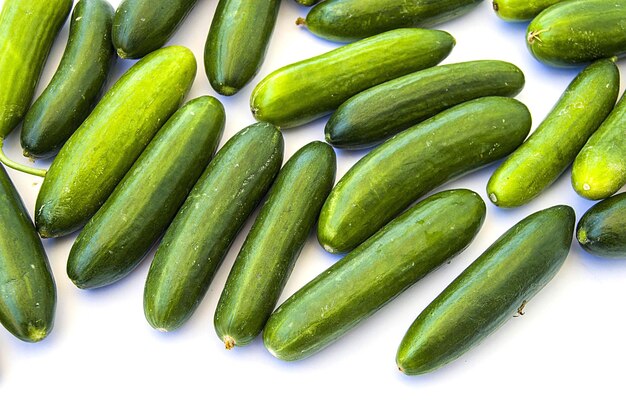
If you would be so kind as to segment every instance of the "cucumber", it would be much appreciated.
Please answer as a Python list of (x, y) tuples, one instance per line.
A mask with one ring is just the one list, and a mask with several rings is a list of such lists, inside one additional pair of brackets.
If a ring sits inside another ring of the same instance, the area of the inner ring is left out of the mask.
[(296, 0), (297, 3), (306, 6), (312, 6), (319, 2), (321, 0)]
[(67, 265), (67, 273), (74, 284), (83, 289), (96, 288), (111, 284), (128, 275), (142, 260), (173, 219), (193, 186), (200, 176), (214, 154), (224, 129), (225, 117), (223, 105), (214, 98), (205, 96), (192, 100), (175, 113), (154, 138), (125, 177), (95, 216), (89, 221), (72, 246)]
[(56, 73), (43, 93), (35, 102), (26, 115), (21, 134), (21, 144), (24, 150), (24, 156), (31, 158), (45, 158), (54, 156), (87, 117), (95, 105), (104, 87), (115, 56), (111, 41), (111, 30), (114, 8), (105, 0), (79, 0), (76, 5), (72, 14), (68, 44)]
[(617, 98), (620, 83), (618, 69), (612, 60), (601, 60), (589, 66), (578, 75), (568, 87), (554, 108), (529, 139), (495, 171), (488, 182), (487, 189), (489, 197), (494, 204), (501, 207), (514, 207), (524, 205), (536, 197), (556, 180), (574, 160), (588, 139), (604, 120), (614, 107)]
[(257, 74), (264, 59), (271, 36), (275, 26), (281, 0), (220, 0), (206, 41), (204, 54), (205, 70), (208, 78), (212, 86), (220, 95), (232, 96), (249, 83), (252, 78)]
[(418, 375), (433, 371), (458, 358), (500, 327), (517, 312), (521, 315), (525, 304), (556, 275), (569, 253), (575, 222), (575, 211), (567, 206), (556, 206), (533, 214), (521, 221), (504, 234), (458, 277), (421, 313), (408, 330), (399, 347), (396, 360), (400, 370), (408, 375)]
[(164, 46), (173, 35), (196, 4), (198, 0), (123, 0), (116, 11), (113, 23), (112, 39), (118, 55), (124, 59), (138, 59)]
[(256, 86), (251, 97), (251, 109), (256, 119), (269, 122), (281, 128), (295, 127), (319, 118), (335, 110), (350, 97), (368, 88), (413, 72), (436, 65), (448, 56), (455, 44), (454, 38), (446, 32), (423, 29), (398, 29), (341, 47), (321, 55), (289, 65), (271, 73)]
[(516, 149), (526, 137), (531, 127), (531, 117), (527, 108), (515, 99), (499, 97), (484, 97), (462, 104), (445, 111), (423, 123), (401, 133), (371, 152), (352, 167), (334, 188), (321, 211), (318, 227), (318, 240), (327, 251), (334, 253), (347, 252), (360, 244), (422, 196), (448, 181), (482, 167), (507, 155)]
[(35, 212), (35, 222), (41, 237), (61, 237), (79, 229), (96, 213), (159, 129), (178, 108), (189, 90), (196, 74), (196, 63), (193, 54), (185, 47), (171, 46), (152, 53), (133, 66), (105, 95), (90, 115), (63, 147), (51, 166), (38, 195)]
[(56, 289), (52, 274), (43, 246), (19, 195), (3, 167), (0, 164), (0, 231), (0, 291), (0, 321), (6, 329), (18, 338), (27, 342), (38, 342), (45, 338), (53, 328), (56, 300)]
[(416, 72), (369, 89), (349, 99), (332, 115), (325, 128), (326, 140), (336, 148), (357, 149), (372, 146), (450, 107), (476, 98), (488, 96), (514, 96), (520, 92), (525, 82), (524, 75), (520, 69), (512, 64), (500, 61), (474, 61), (440, 66)]
[(453, 190), (439, 193), (426, 199), (389, 224), (356, 249), (302, 288), (281, 305), (271, 316), (264, 330), (264, 344), (273, 355), (282, 360), (292, 361), (308, 357), (324, 348), (381, 308), (427, 274), (465, 249), (471, 242), (481, 227), (486, 213), (485, 204), (477, 194), (468, 190)]
[(315, 35), (329, 40), (341, 42), (349, 42), (382, 33), (393, 29), (415, 27), (430, 27), (458, 17), (466, 13), (483, 0), (331, 0), (327, 0), (313, 7), (307, 15), (306, 19), (299, 19), (296, 23), (305, 25)]
[(584, 64), (598, 59), (624, 55), (626, 51), (626, 0), (586, 0), (582, 1), (566, 1), (553, 6), (539, 14), (530, 24), (527, 31), (527, 46), (534, 57), (544, 63), (555, 66), (567, 66)]
[(531, 20), (545, 9), (564, 0), (493, 0), (492, 4), (495, 12), (501, 18), (508, 21), (526, 21)]
[(166, 232), (151, 265), (144, 292), (144, 313), (150, 325), (161, 331), (170, 331), (179, 327), (189, 319), (201, 301), (235, 237), (248, 217), (271, 186), (282, 164), (284, 141), (279, 130), (267, 123), (259, 123), (243, 129), (227, 142), (208, 166)]
[(336, 156), (331, 147), (321, 142), (312, 142), (301, 149), (289, 160), (279, 174), (273, 187), (233, 266), (217, 306), (214, 321), (216, 332), (225, 343), (227, 349), (248, 344), (260, 334), (275, 306), (296, 262), (302, 248), (317, 219), (320, 210), (334, 183), (336, 168)]
[(599, 203), (594, 206), (585, 213), (579, 222), (577, 228), (577, 239), (581, 246), (588, 252), (597, 256), (613, 258), (626, 258), (626, 193), (622, 193), (614, 196)]

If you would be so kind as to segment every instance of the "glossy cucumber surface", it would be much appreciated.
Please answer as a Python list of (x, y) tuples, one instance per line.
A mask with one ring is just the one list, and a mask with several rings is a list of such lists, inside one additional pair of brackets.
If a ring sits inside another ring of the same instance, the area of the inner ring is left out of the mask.
[(525, 21), (530, 20), (549, 7), (565, 0), (492, 0), (493, 9), (500, 18), (509, 21)]
[(577, 239), (581, 246), (588, 252), (597, 256), (613, 258), (626, 258), (626, 193), (622, 193), (607, 199), (597, 204), (588, 210), (583, 216), (579, 222), (577, 228)]

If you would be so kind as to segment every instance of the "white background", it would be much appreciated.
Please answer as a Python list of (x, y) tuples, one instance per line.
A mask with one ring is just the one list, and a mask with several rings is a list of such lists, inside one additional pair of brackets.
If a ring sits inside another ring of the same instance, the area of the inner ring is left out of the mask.
[[(212, 320), (219, 294), (249, 226), (251, 219), (231, 249), (202, 304), (190, 321), (178, 333), (158, 334), (145, 321), (142, 308), (143, 287), (152, 253), (130, 277), (107, 288), (86, 292), (75, 288), (64, 273), (67, 256), (75, 236), (44, 242), (57, 280), (58, 302), (55, 329), (45, 341), (33, 345), (20, 342), (0, 328), (0, 414), (17, 415), (56, 411), (66, 415), (140, 411), (156, 414), (293, 413), (386, 412), (404, 411), (417, 414), (462, 413), (513, 414), (579, 413), (614, 414), (623, 409), (626, 342), (623, 301), (626, 294), (625, 260), (596, 260), (574, 244), (568, 261), (553, 281), (527, 305), (524, 316), (511, 321), (476, 348), (452, 364), (432, 374), (412, 378), (402, 375), (395, 367), (395, 351), (406, 330), (421, 310), (503, 232), (533, 211), (563, 203), (574, 206), (579, 218), (592, 204), (573, 193), (569, 170), (556, 184), (530, 205), (506, 212), (488, 203), (487, 222), (472, 246), (452, 262), (421, 281), (362, 325), (316, 356), (298, 363), (283, 363), (268, 354), (260, 340), (245, 348), (227, 352), (213, 330)], [(446, 63), (480, 59), (504, 59), (521, 66), (527, 77), (527, 87), (518, 98), (530, 107), (536, 128), (578, 70), (551, 69), (533, 60), (524, 47), (525, 25), (501, 22), (486, 1), (466, 16), (439, 27), (454, 35), (458, 43)], [(255, 81), (233, 98), (220, 97), (228, 112), (224, 141), (254, 120), (247, 105), (252, 88), (263, 76), (284, 65), (330, 50), (335, 44), (317, 39), (293, 23), (308, 10), (291, 0), (284, 0), (265, 64)], [(199, 61), (197, 77), (189, 98), (214, 93), (205, 76), (202, 62), (204, 42), (217, 0), (201, 0), (171, 42), (191, 48)], [(311, 235), (284, 293), (281, 301), (340, 258), (326, 253)], [(311, 140), (323, 140), (324, 119), (303, 127), (285, 131), (286, 158)], [(19, 173), (9, 172), (31, 213), (42, 180)], [(441, 188), (465, 187), (477, 191), (487, 202), (485, 187), (493, 166)], [(39, 87), (40, 94), (55, 70), (67, 41), (67, 24), (56, 42)], [(338, 152), (339, 178), (363, 153)], [(18, 130), (7, 139), (7, 153), (19, 160)], [(111, 83), (133, 63), (117, 61)]]

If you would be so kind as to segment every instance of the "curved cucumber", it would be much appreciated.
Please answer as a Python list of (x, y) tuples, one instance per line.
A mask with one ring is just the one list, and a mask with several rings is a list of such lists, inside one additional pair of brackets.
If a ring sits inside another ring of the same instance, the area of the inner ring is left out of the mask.
[(209, 164), (165, 234), (151, 265), (144, 292), (144, 313), (150, 325), (161, 331), (172, 331), (188, 320), (201, 301), (230, 246), (243, 224), (270, 187), (281, 167), (284, 143), (281, 133), (273, 126), (266, 123), (258, 123), (244, 129), (228, 141)]
[(493, 8), (497, 15), (504, 20), (513, 21), (526, 21), (532, 19), (544, 10), (553, 5), (561, 2), (565, 0), (493, 0), (492, 2)]
[(500, 61), (475, 61), (439, 66), (414, 73), (371, 88), (349, 99), (332, 115), (326, 126), (326, 140), (334, 146), (340, 148), (355, 149), (373, 146), (389, 137), (431, 117), (448, 108), (473, 99), (489, 96), (514, 96), (520, 92), (525, 82), (524, 75), (520, 69), (512, 64)]
[(59, 237), (78, 230), (96, 213), (150, 141), (170, 116), (177, 110), (191, 86), (196, 74), (196, 63), (193, 54), (186, 47), (172, 46), (157, 51), (147, 56), (131, 68), (106, 94), (86, 120), (71, 137), (55, 159), (47, 174), (37, 199), (35, 214), (35, 222), (41, 237)]
[(524, 141), (531, 127), (531, 115), (523, 104), (511, 98), (487, 97), (474, 100), (449, 109), (417, 126), (399, 134), (367, 155), (353, 166), (334, 188), (321, 211), (318, 228), (318, 239), (326, 250), (332, 252), (347, 252), (360, 244), (412, 204), (415, 200), (448, 181), (482, 167), (511, 153)]
[(191, 101), (176, 112), (150, 143), (140, 157), (101, 208), (80, 233), (71, 249), (67, 266), (68, 277), (80, 288), (87, 289), (108, 285), (126, 276), (138, 265), (171, 222), (215, 152), (224, 129), (225, 119), (224, 108), (219, 101), (211, 97), (201, 97)]
[(517, 224), (504, 234), (457, 278), (419, 315), (406, 334), (399, 347), (396, 358), (399, 369), (408, 375), (417, 375), (433, 371), (458, 358), (501, 326), (517, 312), (521, 313), (526, 303), (554, 277), (564, 262), (569, 252), (575, 223), (575, 214), (572, 208), (565, 206), (557, 206), (533, 214)]
[(569, 86), (549, 115), (521, 147), (516, 151), (494, 172), (487, 186), (488, 195), (493, 203), (501, 207), (514, 207), (526, 204), (551, 185), (567, 168), (573, 161), (588, 139), (604, 120), (614, 107), (618, 95), (619, 85), (619, 72), (614, 62), (610, 60), (602, 60), (591, 65), (581, 72)]
[(481, 227), (486, 213), (485, 204), (477, 194), (468, 190), (454, 190), (439, 193), (423, 201), (389, 224), (356, 249), (294, 294), (273, 313), (264, 329), (264, 342), (267, 349), (279, 359), (292, 361), (305, 358), (321, 350), (377, 311), (427, 274), (466, 248), (471, 242)]
[(115, 56), (111, 41), (111, 29), (114, 10), (107, 0), (79, 0), (72, 14), (68, 44), (56, 73), (43, 93), (35, 102), (26, 115), (21, 134), (21, 143), (26, 157), (35, 158), (53, 157), (87, 117), (96, 103), (104, 87)]
[(626, 193), (622, 193), (605, 200), (595, 205), (585, 213), (579, 222), (577, 228), (577, 239), (581, 246), (588, 252), (597, 256), (615, 258), (622, 258), (626, 257)]
[(454, 38), (446, 32), (423, 29), (398, 29), (357, 42), (309, 59), (289, 65), (270, 74), (257, 85), (252, 94), (251, 101), (251, 109), (256, 119), (272, 123), (283, 128), (298, 126), (321, 117), (333, 111), (349, 98), (365, 89), (418, 70), (434, 66), (447, 57), (456, 43)]

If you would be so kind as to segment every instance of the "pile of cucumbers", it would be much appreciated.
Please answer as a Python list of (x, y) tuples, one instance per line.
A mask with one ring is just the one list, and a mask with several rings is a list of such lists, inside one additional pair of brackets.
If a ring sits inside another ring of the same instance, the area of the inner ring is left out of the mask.
[[(618, 101), (620, 74), (615, 62), (626, 50), (626, 0), (493, 0), (493, 8), (503, 20), (529, 21), (526, 46), (539, 61), (556, 66), (586, 65), (534, 133), (528, 107), (514, 98), (526, 84), (522, 70), (507, 61), (486, 60), (440, 65), (457, 44), (451, 34), (430, 27), (471, 11), (482, 0), (295, 0), (313, 8), (296, 22), (320, 38), (346, 43), (324, 54), (280, 68), (259, 81), (250, 96), (250, 110), (258, 122), (239, 131), (219, 149), (226, 123), (225, 108), (216, 97), (204, 96), (185, 101), (197, 74), (197, 58), (185, 46), (164, 46), (196, 6), (197, 0), (123, 0), (117, 10), (102, 0), (5, 0), (0, 15), (0, 72), (7, 87), (0, 90), (0, 161), (9, 168), (44, 177), (32, 220), (2, 164), (0, 178), (0, 322), (21, 341), (39, 342), (53, 329), (56, 300), (55, 282), (41, 240), (77, 234), (67, 261), (67, 276), (81, 290), (108, 286), (129, 275), (157, 244), (144, 289), (144, 315), (151, 326), (160, 331), (174, 331), (189, 319), (203, 299), (239, 231), (258, 205), (262, 207), (237, 257), (217, 305), (213, 326), (227, 349), (244, 346), (261, 335), (267, 350), (281, 360), (300, 360), (315, 354), (365, 320), (416, 282), (470, 246), (486, 219), (486, 203), (474, 191), (459, 189), (433, 193), (440, 186), (503, 159), (487, 183), (488, 199), (499, 208), (521, 207), (540, 195), (572, 165), (572, 186), (584, 199), (601, 200), (577, 222), (573, 209), (562, 204), (532, 214), (509, 229), (455, 279), (415, 320), (398, 347), (396, 362), (401, 371), (410, 375), (428, 373), (459, 357), (519, 312), (557, 273), (567, 258), (574, 235), (586, 252), (603, 257), (626, 257), (626, 193), (617, 194), (626, 183), (626, 97)], [(207, 37), (203, 60), (207, 80), (218, 95), (233, 96), (249, 84), (261, 68), (278, 16), (281, 0), (219, 0)], [(275, 308), (309, 234), (314, 230), (325, 251), (346, 255)], [(283, 131), (328, 115), (324, 140), (310, 142), (285, 162)], [(69, 40), (57, 71), (44, 92), (30, 105), (54, 39), (71, 12)], [(11, 160), (1, 151), (2, 142), (20, 123), (23, 154), (32, 160), (54, 158), (48, 171)], [(373, 148), (336, 183), (337, 158), (333, 148), (349, 150)], [(117, 59), (140, 59), (107, 91), (104, 87)]]

